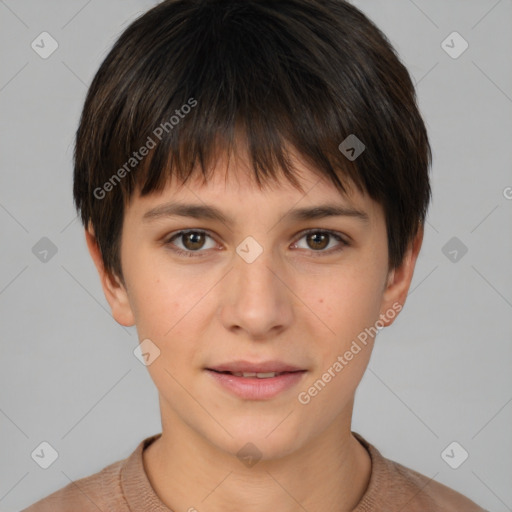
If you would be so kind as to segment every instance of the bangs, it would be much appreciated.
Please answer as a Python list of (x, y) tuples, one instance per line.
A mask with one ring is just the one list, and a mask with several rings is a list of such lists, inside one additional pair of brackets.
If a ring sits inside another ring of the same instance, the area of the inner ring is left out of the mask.
[[(331, 17), (325, 13), (323, 22), (331, 28), (320, 38), (303, 12), (297, 14), (297, 19), (276, 14), (276, 10), (263, 4), (242, 3), (223, 9), (212, 3), (204, 3), (192, 19), (179, 23), (180, 19), (189, 18), (176, 3), (173, 24), (152, 39), (143, 25), (163, 24), (157, 8), (135, 22), (121, 37), (101, 67), (91, 87), (94, 91), (108, 74), (112, 83), (101, 104), (96, 100), (99, 115), (95, 117), (96, 126), (82, 129), (103, 139), (86, 145), (97, 151), (97, 170), (92, 177), (97, 188), (123, 167), (123, 179), (118, 182), (126, 202), (137, 188), (143, 195), (162, 190), (171, 176), (184, 183), (200, 168), (205, 179), (221, 151), (231, 152), (236, 149), (235, 141), (243, 140), (249, 154), (256, 184), (262, 185), (281, 174), (298, 187), (286, 146), (291, 146), (312, 168), (322, 170), (342, 192), (345, 188), (338, 176), (345, 175), (363, 191), (367, 187), (356, 166), (339, 151), (338, 146), (350, 134), (362, 135), (371, 131), (362, 118), (356, 118), (352, 113), (367, 108), (367, 99), (360, 83), (360, 72), (348, 45), (337, 61), (332, 61), (332, 37), (338, 36), (338, 30)], [(148, 155), (136, 163), (132, 154), (145, 147)], [(316, 38), (317, 46), (306, 45), (305, 33)], [(319, 72), (331, 59), (329, 76)], [(96, 155), (89, 153), (83, 157), (89, 159)]]
[[(242, 146), (247, 150), (256, 183), (261, 186), (282, 176), (298, 187), (296, 173), (286, 148), (293, 148), (309, 166), (328, 176), (341, 192), (346, 190), (339, 176), (347, 177), (363, 191), (368, 187), (355, 165), (341, 153), (337, 146), (353, 132), (361, 138), (372, 131), (363, 118), (356, 119), (351, 113), (365, 108), (365, 99), (356, 74), (347, 73), (346, 65), (332, 65), (332, 77), (320, 78), (319, 69), (326, 57), (319, 48), (307, 48), (296, 25), (284, 17), (271, 16), (263, 5), (257, 7), (248, 5), (226, 13), (206, 6), (192, 25), (181, 27), (190, 43), (180, 48), (173, 40), (183, 38), (178, 29), (162, 35), (162, 39), (125, 77), (138, 84), (122, 83), (126, 92), (117, 109), (112, 105), (114, 117), (104, 120), (111, 125), (118, 121), (112, 143), (106, 150), (102, 162), (110, 158), (110, 172), (123, 166), (128, 156), (145, 145), (150, 146), (148, 154), (120, 185), (127, 202), (136, 188), (143, 195), (162, 190), (171, 177), (183, 184), (200, 171), (206, 181), (221, 153), (231, 154)], [(209, 20), (209, 30), (205, 31), (201, 16)], [(304, 19), (303, 31), (311, 30)], [(128, 118), (130, 123), (129, 131), (124, 124)], [(335, 91), (329, 82), (337, 82)], [(251, 19), (259, 19), (259, 23), (250, 23)]]
[[(321, 131), (326, 129), (325, 125), (306, 115), (302, 116), (302, 126), (292, 120), (283, 109), (276, 115), (277, 106), (261, 105), (260, 109), (252, 111), (236, 105), (232, 113), (225, 110), (225, 98), (217, 97), (218, 105), (211, 105), (212, 117), (217, 120), (214, 126), (206, 116), (190, 114), (171, 130), (161, 135), (161, 125), (155, 130), (160, 139), (153, 134), (146, 137), (146, 145), (155, 146), (121, 186), (127, 203), (136, 190), (141, 196), (161, 191), (171, 180), (181, 185), (195, 178), (202, 178), (205, 184), (210, 180), (221, 159), (225, 156), (226, 168), (231, 157), (239, 158), (242, 151), (247, 159), (254, 183), (261, 189), (284, 178), (302, 192), (298, 179), (299, 171), (294, 165), (295, 155), (320, 177), (328, 176), (341, 192), (346, 192), (348, 181), (355, 182), (363, 193), (364, 188), (353, 163), (345, 159), (331, 136), (322, 137)], [(236, 174), (247, 172), (246, 167), (237, 165)], [(221, 119), (216, 110), (225, 112), (227, 119)], [(137, 141), (132, 147), (138, 147)]]

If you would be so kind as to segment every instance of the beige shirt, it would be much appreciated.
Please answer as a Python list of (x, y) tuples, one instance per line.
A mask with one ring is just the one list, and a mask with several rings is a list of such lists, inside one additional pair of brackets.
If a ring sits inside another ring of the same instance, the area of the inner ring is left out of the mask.
[[(129, 457), (105, 467), (99, 472), (75, 481), (25, 509), (21, 512), (173, 512), (165, 506), (153, 490), (144, 469), (142, 451), (162, 434), (156, 434), (143, 440)], [(353, 512), (405, 512), (488, 512), (459, 493), (431, 479), (382, 456), (378, 450), (357, 433), (353, 433), (370, 454), (372, 466), (368, 489)]]

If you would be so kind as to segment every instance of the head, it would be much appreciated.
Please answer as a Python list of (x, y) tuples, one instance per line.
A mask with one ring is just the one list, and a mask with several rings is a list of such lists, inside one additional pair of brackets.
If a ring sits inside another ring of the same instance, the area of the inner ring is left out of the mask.
[[(358, 9), (341, 0), (290, 0), (281, 2), (248, 0), (176, 0), (162, 2), (131, 24), (122, 34), (102, 64), (89, 89), (76, 138), (74, 184), (74, 199), (86, 231), (87, 242), (115, 319), (123, 325), (136, 325), (140, 341), (150, 338), (161, 354), (148, 368), (159, 391), (163, 419), (179, 419), (197, 435), (232, 454), (248, 441), (256, 442), (268, 458), (296, 451), (343, 417), (349, 426), (353, 398), (369, 359), (376, 330), (392, 323), (404, 304), (421, 244), (430, 191), (428, 171), (432, 157), (425, 126), (418, 109), (412, 80), (385, 36)], [(305, 370), (296, 385), (268, 399), (244, 400), (217, 385), (210, 369), (234, 360), (258, 362), (277, 360)], [(353, 135), (365, 145), (356, 159), (342, 142)], [(218, 412), (222, 425), (191, 400), (191, 395)], [(268, 435), (292, 408), (297, 410), (272, 435)], [(337, 359), (349, 350), (354, 355), (344, 364)], [(176, 205), (194, 205), (177, 212)]]

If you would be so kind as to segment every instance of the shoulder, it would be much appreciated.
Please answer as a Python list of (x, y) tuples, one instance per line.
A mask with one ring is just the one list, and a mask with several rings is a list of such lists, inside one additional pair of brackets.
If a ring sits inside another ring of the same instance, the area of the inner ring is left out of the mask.
[(100, 471), (94, 474), (71, 482), (67, 485), (33, 504), (20, 512), (69, 512), (78, 510), (81, 512), (98, 512), (98, 510), (111, 510), (112, 504), (116, 504), (123, 496), (120, 479), (121, 468), (127, 459), (123, 459), (113, 463), (105, 467)]
[(362, 445), (366, 448), (370, 455), (372, 463), (372, 470), (368, 487), (362, 499), (355, 512), (384, 509), (390, 512), (395, 512), (406, 510), (410, 512), (461, 512), (487, 512), (487, 511), (460, 493), (412, 469), (406, 467), (395, 461), (385, 458), (377, 449), (358, 434), (353, 433)]
[(438, 512), (459, 512), (463, 510), (466, 512), (487, 512), (483, 508), (478, 505), (462, 494), (428, 477), (402, 465), (394, 461), (388, 460), (390, 471), (390, 475), (394, 475), (390, 484), (391, 488), (395, 488), (396, 494), (403, 485), (409, 492), (408, 498), (411, 502), (410, 511), (431, 510), (435, 510)]

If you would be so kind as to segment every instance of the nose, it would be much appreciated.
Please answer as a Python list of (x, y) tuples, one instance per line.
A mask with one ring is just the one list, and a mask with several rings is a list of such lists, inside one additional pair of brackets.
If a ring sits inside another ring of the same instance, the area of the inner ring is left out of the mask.
[(220, 317), (225, 328), (233, 332), (239, 331), (244, 333), (248, 339), (259, 340), (267, 340), (277, 335), (291, 325), (293, 318), (293, 295), (284, 268), (270, 251), (265, 250), (252, 261), (236, 254), (234, 258), (233, 267), (223, 281), (223, 299), (221, 305)]

